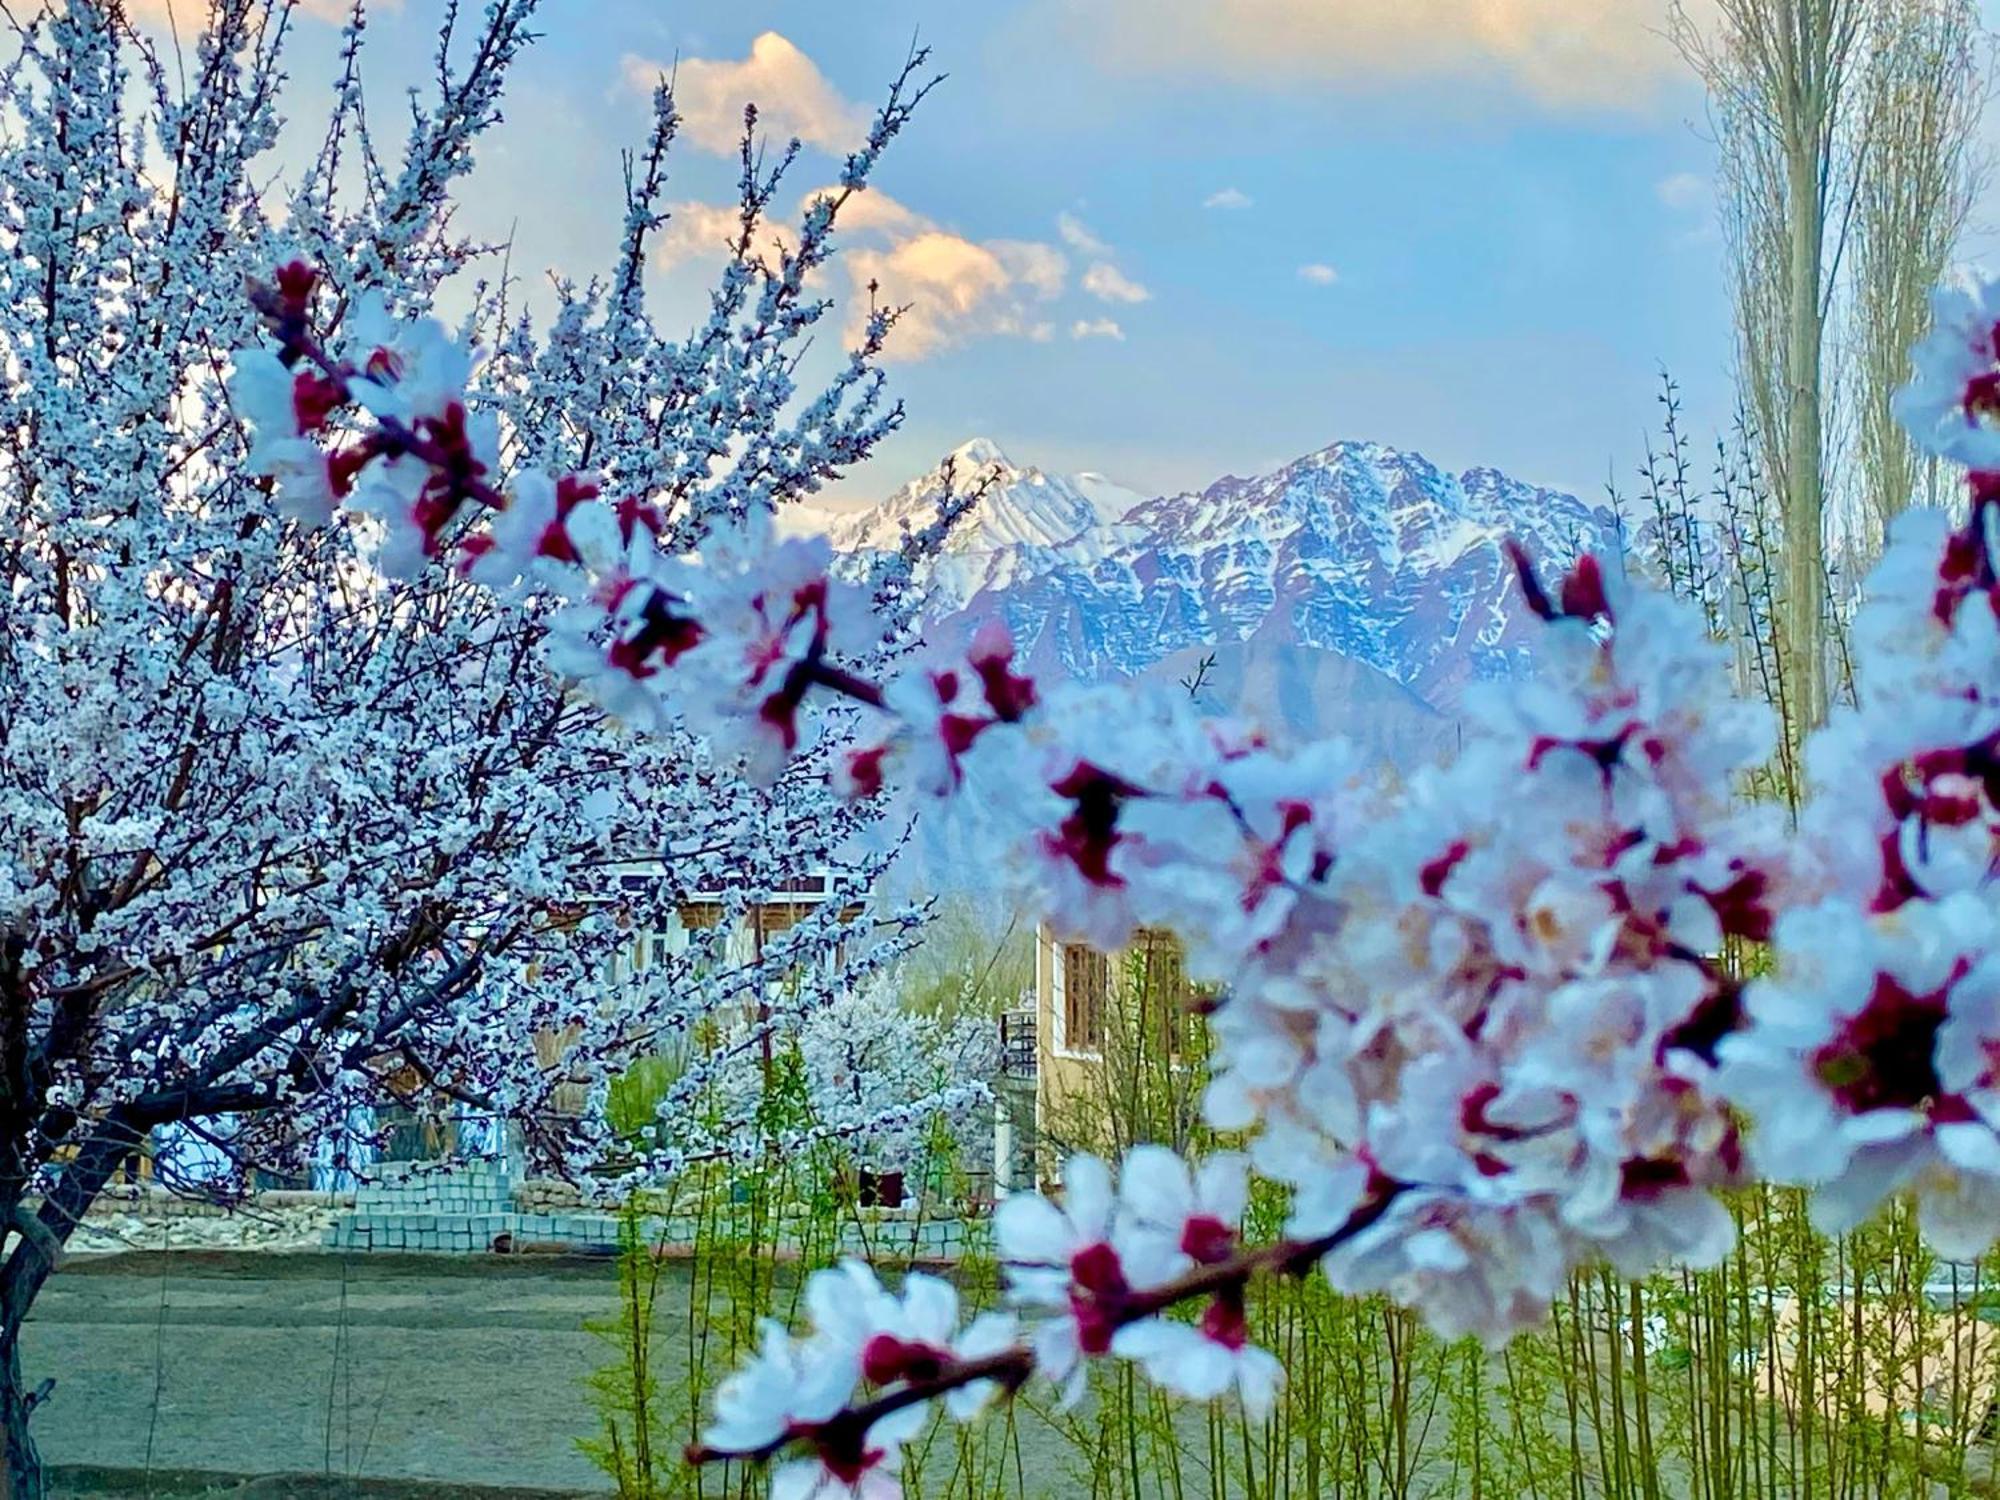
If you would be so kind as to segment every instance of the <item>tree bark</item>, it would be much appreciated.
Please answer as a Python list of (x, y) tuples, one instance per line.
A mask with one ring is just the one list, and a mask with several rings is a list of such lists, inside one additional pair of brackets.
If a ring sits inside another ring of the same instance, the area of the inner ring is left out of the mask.
[(1822, 295), (1825, 222), (1820, 177), (1821, 147), (1796, 126), (1785, 144), (1791, 208), (1788, 220), (1790, 298), (1786, 313), (1788, 391), (1787, 454), (1784, 494), (1786, 557), (1785, 612), (1792, 678), (1790, 699), (1800, 739), (1819, 723), (1826, 703), (1824, 633), (1826, 582), (1824, 547), (1824, 461), (1822, 368), (1825, 334)]
[(25, 1388), (19, 1356), (18, 1336), (9, 1336), (0, 1341), (0, 1443), (4, 1443), (4, 1455), (0, 1455), (0, 1496), (7, 1500), (45, 1500), (45, 1482), (41, 1460), (30, 1429), (33, 1404), (29, 1391)]
[(0, 1457), (0, 1500), (43, 1500), (46, 1480), (29, 1425), (42, 1392), (26, 1387), (19, 1357), (19, 1334), (32, 1304), (55, 1267), (56, 1254), (118, 1168), (143, 1140), (144, 1131), (114, 1110), (56, 1177), (27, 1231), (18, 1230), (13, 1249), (0, 1269), (0, 1439), (6, 1449)]

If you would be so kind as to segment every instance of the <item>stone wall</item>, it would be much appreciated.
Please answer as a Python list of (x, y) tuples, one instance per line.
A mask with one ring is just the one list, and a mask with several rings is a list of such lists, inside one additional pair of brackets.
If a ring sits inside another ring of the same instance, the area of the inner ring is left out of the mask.
[(139, 1250), (206, 1249), (304, 1250), (321, 1248), (326, 1232), (353, 1208), (354, 1194), (282, 1190), (265, 1190), (241, 1205), (223, 1205), (187, 1198), (151, 1185), (108, 1189), (92, 1206), (68, 1242), (70, 1253), (91, 1254)]
[[(327, 1248), (349, 1251), (615, 1254), (619, 1243), (620, 1217), (613, 1209), (588, 1201), (572, 1183), (539, 1179), (511, 1182), (497, 1166), (474, 1165), (450, 1172), (417, 1165), (357, 1192), (352, 1210), (336, 1219), (324, 1236)], [(988, 1244), (987, 1221), (938, 1216), (910, 1206), (902, 1209), (863, 1209), (845, 1219), (840, 1230), (840, 1251), (886, 1261), (953, 1261)], [(700, 1224), (693, 1214), (648, 1214), (641, 1222), (646, 1241), (666, 1254), (692, 1254)]]
[[(184, 1198), (151, 1185), (107, 1190), (69, 1241), (72, 1253), (216, 1249), (416, 1253), (616, 1254), (621, 1217), (608, 1207), (589, 1202), (574, 1185), (556, 1180), (513, 1181), (498, 1164), (475, 1164), (446, 1169), (437, 1163), (387, 1165), (380, 1180), (348, 1193), (268, 1190), (229, 1206)], [(896, 1209), (863, 1209), (847, 1213), (839, 1229), (839, 1251), (885, 1262), (948, 1262), (989, 1249), (988, 1219), (943, 1216), (912, 1206)], [(693, 1214), (660, 1213), (642, 1219), (645, 1240), (665, 1254), (692, 1254), (700, 1224)]]

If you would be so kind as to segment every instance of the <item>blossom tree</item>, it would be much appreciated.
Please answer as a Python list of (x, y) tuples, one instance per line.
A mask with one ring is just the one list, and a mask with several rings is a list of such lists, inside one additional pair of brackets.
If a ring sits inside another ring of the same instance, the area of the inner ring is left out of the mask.
[[(1549, 583), (1517, 555), (1522, 598), (1543, 624), (1536, 673), (1475, 698), (1468, 741), (1452, 763), (1389, 784), (1340, 741), (1279, 747), (1246, 726), (1200, 719), (1181, 694), (1032, 682), (997, 627), (949, 657), (878, 672), (863, 591), (843, 586), (823, 548), (773, 541), (766, 512), (751, 507), (690, 549), (612, 543), (608, 499), (570, 523), (576, 555), (520, 561), (571, 601), (563, 659), (591, 691), (744, 748), (752, 774), (779, 775), (824, 714), (866, 709), (870, 728), (835, 763), (841, 790), (864, 804), (904, 780), (1009, 833), (1026, 910), (1069, 938), (1115, 948), (1143, 924), (1180, 933), (1192, 978), (1219, 984), (1207, 1118), (1249, 1145), (1196, 1162), (1141, 1146), (1119, 1166), (1073, 1158), (1060, 1199), (1010, 1197), (995, 1224), (1012, 1310), (961, 1323), (950, 1287), (916, 1275), (893, 1293), (858, 1263), (819, 1273), (808, 1287), (806, 1335), (771, 1324), (752, 1360), (722, 1388), (698, 1461), (783, 1458), (772, 1483), (779, 1498), (893, 1495), (898, 1450), (936, 1410), (963, 1421), (995, 1395), (1043, 1378), (1074, 1401), (1094, 1363), (1119, 1359), (1180, 1393), (1267, 1406), (1283, 1371), (1248, 1339), (1247, 1296), (1258, 1277), (1312, 1275), (1416, 1308), (1439, 1333), (1501, 1340), (1542, 1318), (1575, 1268), (1713, 1264), (1731, 1249), (1733, 1225), (1715, 1192), (1758, 1176), (1810, 1186), (1817, 1221), (1838, 1230), (1905, 1190), (1939, 1251), (1972, 1256), (2000, 1237), (2000, 334), (2000, 284), (1944, 292), (1898, 412), (1923, 447), (1970, 469), (1967, 519), (1913, 512), (1900, 521), (1855, 624), (1857, 698), (1812, 739), (1803, 816), (1739, 795), (1778, 747), (1769, 709), (1732, 691), (1727, 649), (1691, 603), (1637, 589), (1592, 555)], [(470, 497), (473, 556), (504, 552), (515, 508), (564, 479)], [(1290, 1191), (1282, 1238), (1245, 1244), (1242, 1223), (1252, 1171)], [(1745, 983), (1725, 954), (1768, 947), (1769, 976)]]
[[(185, 54), (165, 58), (113, 0), (67, 0), (19, 22), (1, 88), (9, 124), (0, 157), (0, 885), (0, 1431), (8, 1496), (42, 1493), (29, 1418), (52, 1388), (21, 1369), (20, 1328), (83, 1212), (161, 1130), (200, 1144), (221, 1177), (166, 1185), (227, 1195), (267, 1169), (291, 1174), (381, 1106), (508, 1114), (540, 1158), (579, 1168), (603, 1146), (601, 1122), (555, 1108), (724, 1006), (751, 1017), (742, 1044), (825, 1003), (839, 986), (904, 949), (915, 911), (840, 916), (870, 885), (879, 856), (850, 854), (876, 814), (825, 785), (854, 717), (744, 739), (655, 713), (644, 686), (689, 644), (677, 619), (636, 595), (619, 604), (624, 697), (593, 700), (556, 672), (586, 646), (591, 605), (535, 586), (535, 569), (652, 546), (671, 553), (806, 494), (862, 457), (899, 421), (873, 366), (894, 314), (882, 308), (822, 390), (802, 389), (797, 355), (828, 307), (808, 283), (831, 252), (833, 223), (922, 93), (914, 57), (834, 190), (818, 197), (782, 254), (752, 248), (790, 156), (745, 143), (741, 237), (695, 333), (673, 341), (654, 329), (642, 284), (677, 117), (664, 87), (632, 169), (623, 236), (607, 276), (561, 287), (555, 317), (540, 335), (509, 306), (505, 278), (465, 292), (455, 333), (424, 317), (494, 254), (455, 232), (451, 210), (534, 14), (536, 0), (490, 0), (475, 25), (448, 7), (433, 99), (416, 102), (399, 156), (376, 151), (363, 102), (361, 6), (347, 28), (332, 114), (306, 150), (278, 117), (289, 0), (217, 0)], [(612, 984), (607, 959), (685, 891), (752, 901), (808, 873), (828, 879), (834, 900), (741, 965), (704, 944)], [(860, 581), (875, 614), (896, 618), (909, 577), (904, 557)], [(505, 490), (502, 524), (461, 547), (456, 523)], [(638, 860), (663, 872), (656, 889), (634, 896), (619, 879)], [(324, 525), (335, 506), (366, 514), (353, 528)], [(555, 1037), (562, 1057), (538, 1062), (536, 1039)]]
[(914, 1012), (903, 1001), (900, 970), (891, 969), (877, 983), (854, 989), (806, 1017), (798, 1032), (798, 1055), (815, 1104), (831, 1123), (860, 1136), (859, 1160), (877, 1171), (907, 1170), (923, 1158), (928, 1140), (944, 1132), (960, 1151), (990, 1143), (991, 1080), (999, 1073), (999, 1031), (986, 1016), (964, 1016), (954, 1020)]

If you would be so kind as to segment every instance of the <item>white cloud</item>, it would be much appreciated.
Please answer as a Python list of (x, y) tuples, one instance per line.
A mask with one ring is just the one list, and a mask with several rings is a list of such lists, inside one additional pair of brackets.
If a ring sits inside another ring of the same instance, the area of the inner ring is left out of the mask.
[[(837, 234), (844, 238), (875, 235), (906, 239), (931, 227), (929, 219), (878, 189), (869, 188), (852, 195), (839, 211)], [(817, 199), (835, 194), (838, 189), (829, 187), (808, 195), (801, 207), (801, 213)]]
[(1706, 203), (1710, 195), (1710, 186), (1707, 180), (1698, 174), (1684, 171), (1674, 173), (1661, 179), (1655, 186), (1656, 195), (1661, 203), (1671, 209), (1683, 211), (1699, 208)]
[(1070, 332), (1071, 339), (1105, 338), (1123, 342), (1125, 335), (1120, 325), (1108, 316), (1086, 320), (1079, 319), (1071, 325)]
[(1043, 299), (1053, 299), (1061, 294), (1067, 278), (1068, 262), (1061, 252), (1052, 246), (1037, 241), (995, 240), (986, 243), (1014, 279)]
[[(857, 340), (865, 326), (870, 305), (870, 282), (876, 283), (875, 303), (904, 309), (885, 351), (888, 360), (917, 361), (981, 337), (1006, 336), (1047, 343), (1058, 335), (1049, 308), (1068, 289), (1070, 264), (1062, 249), (1044, 241), (998, 238), (978, 242), (943, 227), (894, 198), (872, 188), (852, 196), (839, 214), (835, 262), (847, 277), (847, 338)], [(673, 205), (668, 222), (655, 238), (655, 262), (665, 270), (693, 260), (720, 261), (740, 231), (734, 205), (687, 202)], [(828, 187), (806, 194), (791, 217), (780, 216), (759, 229), (757, 253), (768, 260), (779, 243), (796, 244), (796, 223), (817, 198), (837, 190)]]
[[(685, 201), (669, 205), (667, 222), (653, 236), (653, 255), (662, 270), (693, 261), (725, 259), (740, 233), (740, 219), (736, 205)], [(770, 260), (777, 243), (784, 233), (782, 226), (767, 222), (761, 226), (757, 244), (759, 259)]]
[[(1220, 76), (1262, 87), (1318, 84), (1330, 79), (1389, 87), (1410, 77), (1494, 78), (1547, 105), (1628, 110), (1650, 108), (1666, 87), (1689, 77), (1666, 35), (1666, 0), (1246, 0), (1047, 0), (1043, 14), (1059, 25), (1085, 29), (1079, 44), (1114, 67)], [(1713, 0), (1689, 0), (1688, 9), (1699, 23), (1713, 12)]]
[(1339, 278), (1337, 270), (1333, 266), (1323, 263), (1310, 263), (1299, 266), (1297, 273), (1298, 277), (1307, 283), (1320, 286), (1329, 286), (1335, 284)]
[(1204, 209), (1219, 209), (1232, 210), (1248, 208), (1254, 203), (1251, 197), (1237, 188), (1230, 186), (1216, 191), (1203, 200), (1202, 205)]
[(737, 151), (742, 131), (744, 106), (753, 102), (758, 106), (760, 127), (779, 137), (793, 137), (832, 152), (844, 152), (858, 145), (867, 127), (867, 112), (838, 93), (806, 54), (777, 32), (767, 31), (754, 39), (748, 57), (740, 61), (689, 59), (668, 65), (627, 53), (621, 66), (629, 85), (649, 92), (663, 75), (671, 75), (684, 136), (698, 148), (726, 155)]
[[(1098, 300), (1112, 303), (1135, 304), (1149, 300), (1152, 294), (1149, 289), (1120, 270), (1111, 258), (1114, 253), (1112, 246), (1070, 213), (1062, 212), (1057, 215), (1058, 230), (1065, 243), (1092, 261), (1080, 281), (1083, 289)], [(1078, 336), (1074, 330), (1087, 326), (1080, 320), (1072, 329), (1073, 336)]]
[(1058, 231), (1064, 242), (1084, 256), (1101, 258), (1111, 254), (1111, 247), (1073, 215), (1065, 211), (1057, 213)]
[(915, 362), (980, 337), (1005, 336), (1047, 342), (1057, 333), (1045, 310), (1068, 286), (1069, 262), (1059, 247), (1045, 242), (1013, 239), (975, 241), (948, 230), (873, 188), (849, 202), (840, 219), (840, 230), (849, 246), (840, 257), (850, 281), (849, 338), (857, 337), (867, 317), (869, 283), (878, 283), (877, 300), (904, 309), (886, 348), (887, 359)]
[(1697, 249), (1718, 244), (1723, 237), (1714, 202), (1714, 190), (1710, 180), (1696, 173), (1683, 171), (1670, 174), (1654, 184), (1657, 200), (1679, 219), (1680, 225), (1668, 241), (1677, 249)]
[(1115, 266), (1106, 261), (1098, 261), (1089, 266), (1082, 279), (1082, 287), (1101, 301), (1134, 304), (1149, 300), (1152, 294), (1148, 288), (1128, 277)]
[(1046, 322), (1033, 316), (1034, 305), (1043, 298), (1036, 286), (1023, 282), (1009, 266), (1013, 247), (981, 244), (935, 228), (884, 248), (854, 248), (844, 255), (855, 294), (849, 334), (857, 332), (859, 320), (865, 316), (864, 288), (876, 282), (881, 300), (905, 308), (886, 349), (890, 359), (918, 361), (978, 336), (1049, 337)]

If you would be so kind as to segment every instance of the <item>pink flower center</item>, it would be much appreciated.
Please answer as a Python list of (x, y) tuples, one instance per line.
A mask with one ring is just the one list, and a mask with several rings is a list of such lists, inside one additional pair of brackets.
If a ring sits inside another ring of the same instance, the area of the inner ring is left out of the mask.
[(301, 371), (294, 377), (292, 395), (295, 425), (301, 434), (315, 433), (323, 427), (329, 417), (347, 398), (348, 393), (344, 384), (314, 371)]
[(1109, 1243), (1097, 1242), (1080, 1249), (1071, 1259), (1072, 1286), (1069, 1298), (1072, 1316), (1077, 1326), (1080, 1347), (1088, 1355), (1099, 1356), (1108, 1352), (1118, 1325), (1117, 1314), (1130, 1289), (1118, 1255)]
[(1936, 1036), (1946, 1017), (1946, 988), (1923, 995), (1913, 994), (1888, 974), (1878, 975), (1868, 1003), (1844, 1023), (1836, 1035), (1810, 1055), (1812, 1073), (1843, 1107), (1855, 1115), (1881, 1109), (1920, 1108), (1944, 1094), (1935, 1063)]
[(1629, 1202), (1648, 1203), (1656, 1201), (1672, 1190), (1690, 1185), (1690, 1176), (1684, 1163), (1674, 1158), (1632, 1158), (1621, 1164), (1620, 1197)]
[(1047, 852), (1070, 861), (1087, 881), (1098, 886), (1117, 889), (1125, 881), (1109, 869), (1109, 859), (1121, 836), (1115, 827), (1123, 803), (1139, 789), (1086, 761), (1079, 761), (1067, 775), (1050, 785), (1055, 794), (1073, 801), (1076, 809), (1059, 825), (1058, 834), (1042, 836)]
[(1436, 899), (1441, 895), (1444, 886), (1453, 871), (1470, 854), (1470, 847), (1467, 841), (1461, 839), (1453, 842), (1442, 854), (1428, 862), (1422, 867), (1419, 876), (1421, 888), (1427, 896)]
[(1240, 1288), (1230, 1288), (1218, 1293), (1204, 1311), (1200, 1321), (1200, 1330), (1205, 1337), (1233, 1352), (1242, 1350), (1248, 1343), (1247, 1317), (1243, 1293)]
[(1216, 1264), (1228, 1259), (1234, 1248), (1235, 1236), (1233, 1230), (1219, 1218), (1207, 1215), (1195, 1215), (1188, 1219), (1183, 1228), (1180, 1244), (1182, 1251), (1200, 1264)]
[(669, 666), (703, 639), (704, 631), (697, 620), (674, 612), (674, 605), (680, 602), (665, 591), (657, 588), (650, 591), (641, 609), (639, 627), (629, 637), (611, 642), (608, 654), (610, 665), (638, 679), (653, 676), (662, 666)]
[(2000, 371), (1987, 370), (1973, 377), (1966, 382), (1963, 400), (1964, 410), (1973, 418), (2000, 416)]
[(1000, 722), (1017, 723), (1038, 702), (1034, 680), (1011, 670), (1012, 642), (1007, 641), (1003, 650), (997, 644), (983, 650), (978, 649), (967, 659), (981, 682), (988, 705)]
[(879, 1333), (869, 1339), (862, 1351), (862, 1367), (864, 1378), (875, 1385), (886, 1385), (901, 1381), (922, 1381), (936, 1378), (950, 1357), (948, 1352), (918, 1341), (905, 1340), (891, 1334)]
[(846, 765), (847, 776), (856, 797), (871, 797), (880, 793), (884, 784), (884, 762), (887, 746), (875, 746), (851, 751), (848, 755)]
[(791, 1424), (787, 1434), (810, 1444), (819, 1460), (834, 1477), (850, 1488), (857, 1486), (863, 1477), (886, 1457), (886, 1449), (866, 1447), (866, 1431), (853, 1421), (837, 1419), (823, 1423)]

